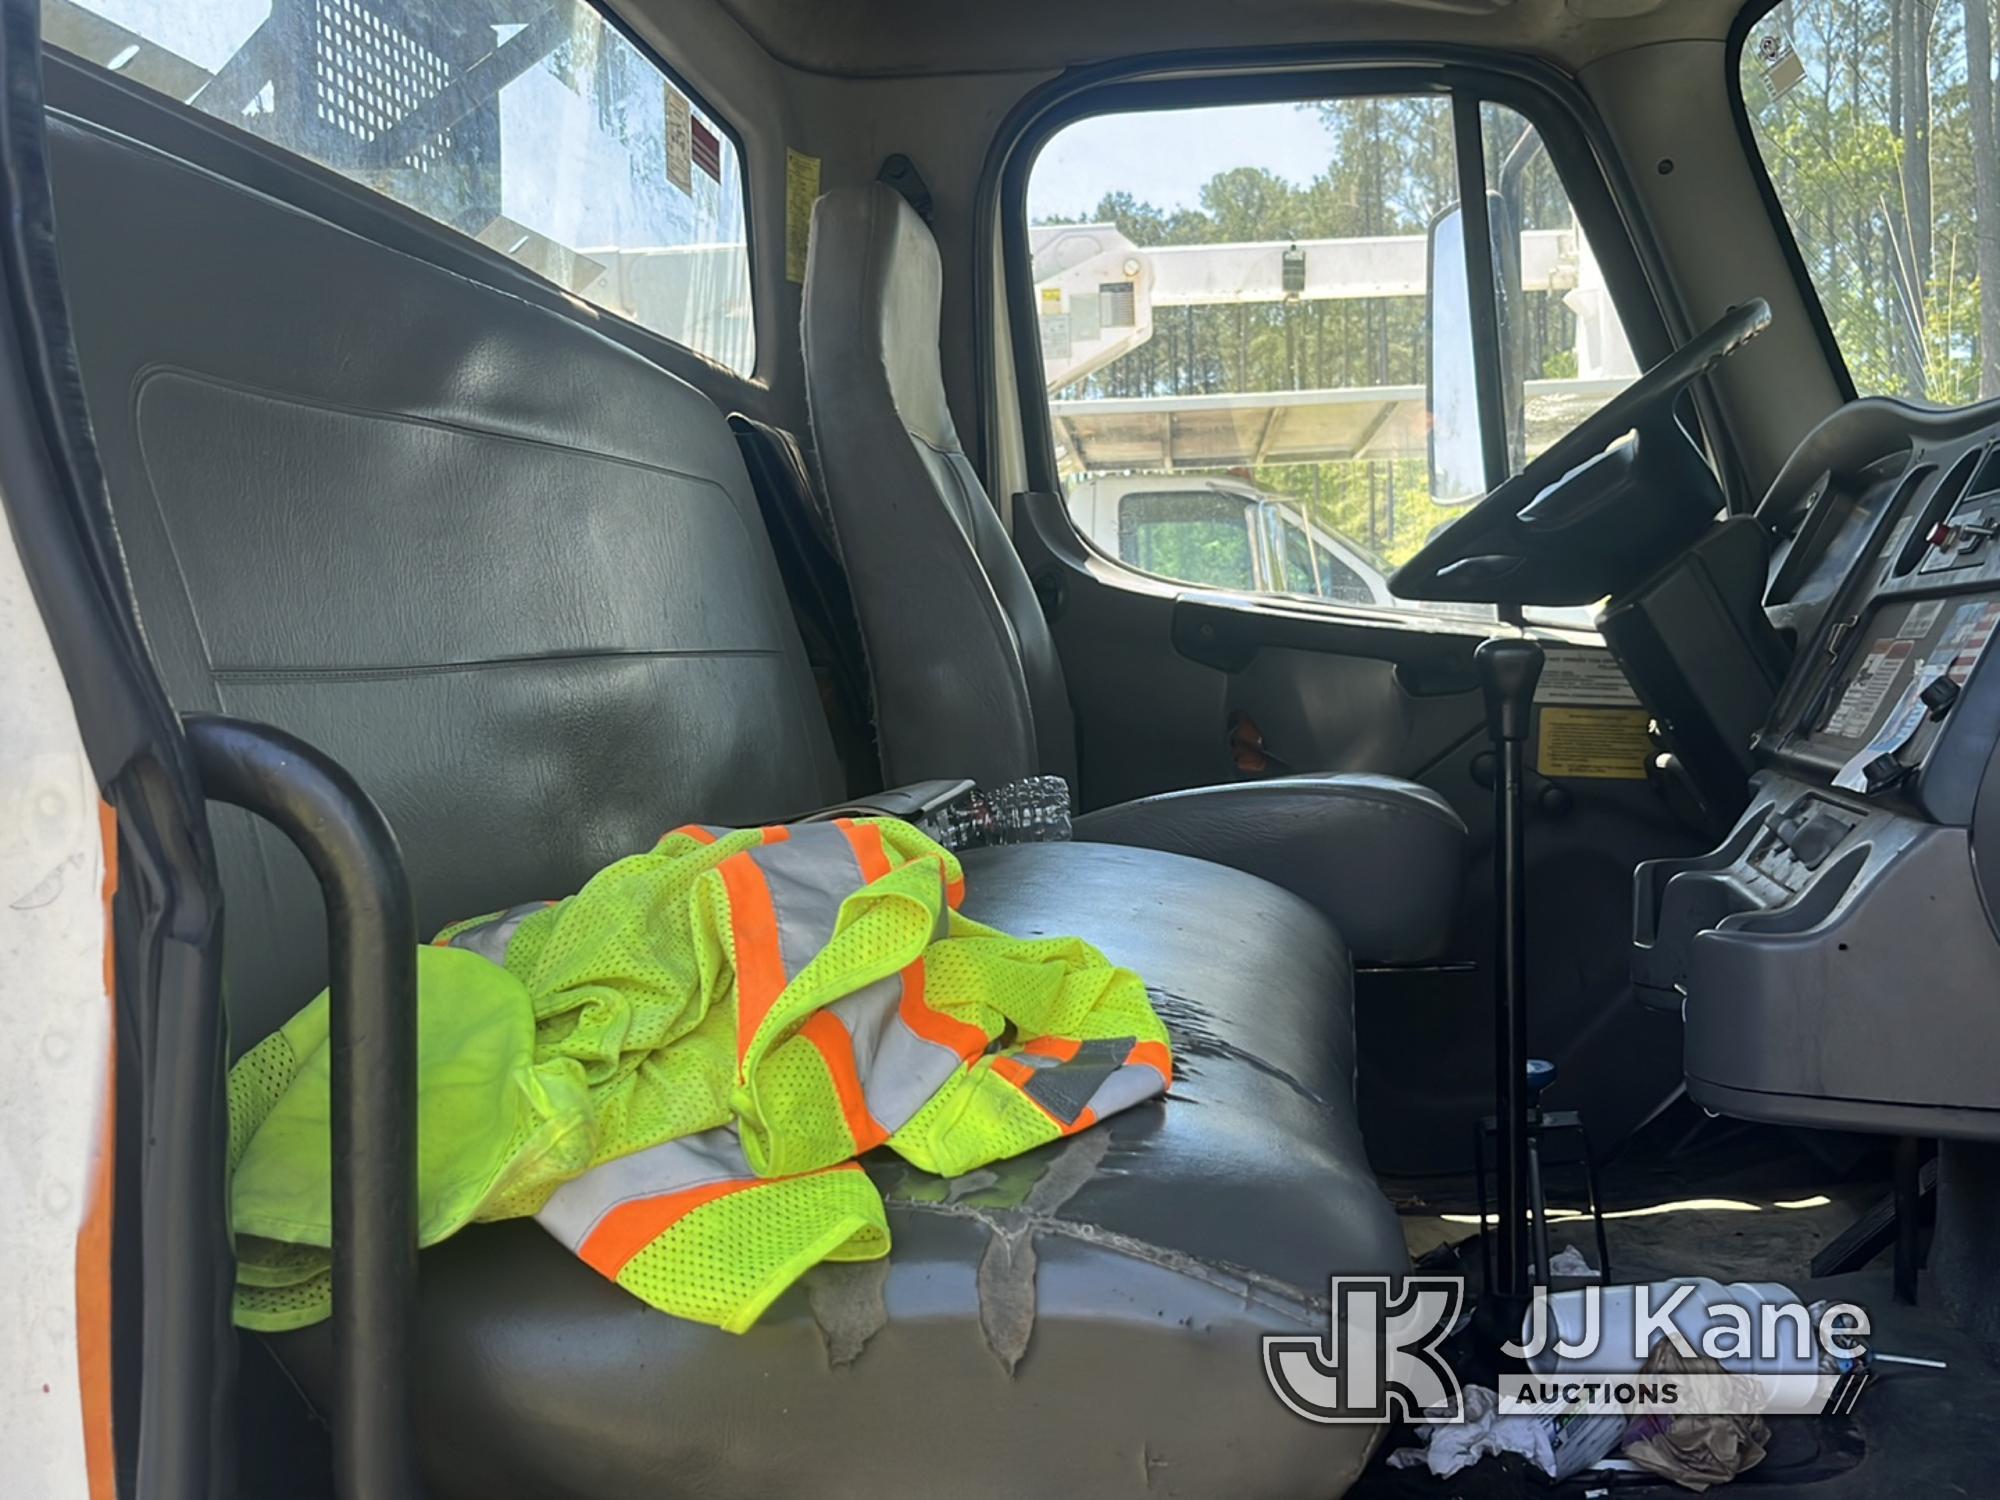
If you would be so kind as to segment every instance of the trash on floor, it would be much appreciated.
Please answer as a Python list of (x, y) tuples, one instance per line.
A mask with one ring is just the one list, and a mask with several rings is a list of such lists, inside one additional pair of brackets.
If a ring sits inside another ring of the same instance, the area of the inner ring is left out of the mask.
[[(1753, 1410), (1722, 1414), (1683, 1414), (1670, 1418), (1651, 1416), (1635, 1419), (1624, 1435), (1622, 1455), (1643, 1469), (1697, 1492), (1728, 1482), (1763, 1461), (1771, 1435), (1767, 1422)], [(1705, 1355), (1685, 1356), (1668, 1340), (1661, 1340), (1650, 1353), (1642, 1373), (1666, 1376), (1726, 1375), (1722, 1363)]]
[(1600, 1273), (1576, 1247), (1567, 1245), (1550, 1257), (1549, 1272), (1550, 1276), (1573, 1277), (1597, 1277)]
[(1426, 1447), (1401, 1449), (1389, 1455), (1389, 1466), (1407, 1469), (1427, 1464), (1434, 1477), (1449, 1478), (1489, 1454), (1516, 1453), (1526, 1458), (1553, 1479), (1562, 1479), (1588, 1468), (1615, 1448), (1628, 1423), (1622, 1414), (1594, 1414), (1570, 1408), (1549, 1414), (1504, 1415), (1499, 1411), (1496, 1391), (1475, 1385), (1465, 1390), (1465, 1420), (1461, 1423), (1420, 1424), (1414, 1429)]

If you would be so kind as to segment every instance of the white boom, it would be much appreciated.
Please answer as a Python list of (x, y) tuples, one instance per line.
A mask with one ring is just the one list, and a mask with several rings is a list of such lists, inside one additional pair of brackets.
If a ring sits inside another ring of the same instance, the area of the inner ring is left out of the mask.
[[(1428, 287), (1428, 244), (1424, 235), (1159, 247), (1137, 247), (1112, 224), (1038, 226), (1029, 231), (1047, 386), (1051, 396), (1147, 343), (1155, 334), (1157, 311), (1164, 308), (1424, 296)], [(1192, 468), (1424, 456), (1427, 442), (1426, 392), (1419, 386), (1051, 401), (1064, 469)], [(1636, 375), (1638, 369), (1587, 241), (1572, 229), (1527, 231), (1521, 235), (1522, 289), (1561, 294), (1576, 318), (1576, 379), (1528, 381), (1528, 446), (1535, 452)]]

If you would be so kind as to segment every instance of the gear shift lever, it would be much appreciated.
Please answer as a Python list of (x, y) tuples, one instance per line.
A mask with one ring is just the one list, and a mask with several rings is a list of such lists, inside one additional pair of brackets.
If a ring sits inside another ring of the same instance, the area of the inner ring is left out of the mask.
[(1496, 1120), (1499, 1155), (1497, 1285), (1489, 1290), (1509, 1305), (1527, 1296), (1526, 1211), (1528, 1198), (1526, 948), (1523, 748), (1531, 728), (1534, 693), (1545, 662), (1543, 648), (1532, 639), (1511, 636), (1488, 639), (1475, 650), (1475, 662), (1485, 699), (1488, 734), (1495, 754), (1495, 874)]

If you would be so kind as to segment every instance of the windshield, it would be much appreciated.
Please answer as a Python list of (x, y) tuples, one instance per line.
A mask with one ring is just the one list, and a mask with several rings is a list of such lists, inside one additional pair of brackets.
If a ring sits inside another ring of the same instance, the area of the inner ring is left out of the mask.
[(1982, 287), (2000, 287), (2000, 161), (1994, 135), (1993, 0), (1783, 0), (1751, 30), (1740, 63), (1743, 94), (1754, 136), (1859, 395), (1894, 395), (1951, 405), (2000, 394), (2000, 292), (1982, 299)]

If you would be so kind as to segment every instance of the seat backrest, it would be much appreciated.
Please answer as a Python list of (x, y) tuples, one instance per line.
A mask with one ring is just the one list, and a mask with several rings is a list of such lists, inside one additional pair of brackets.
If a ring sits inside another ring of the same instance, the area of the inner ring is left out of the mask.
[(884, 774), (890, 784), (964, 775), (990, 786), (1042, 771), (1074, 779), (1073, 724), (1054, 643), (1025, 569), (961, 444), (947, 404), (938, 347), (942, 265), (933, 236), (918, 214), (890, 186), (875, 182), (825, 194), (814, 209), (803, 313), (804, 352), (812, 426), (840, 548), (850, 576), (868, 655)]
[(847, 795), (859, 798), (882, 787), (862, 641), (850, 586), (808, 456), (792, 433), (734, 412), (728, 419), (742, 453), (842, 764), (847, 770)]
[[(838, 800), (842, 778), (738, 448), (722, 414), (692, 387), (571, 320), (399, 253), (131, 140), (58, 116), (50, 130), (60, 250), (87, 394), (144, 625), (176, 706), (272, 721), (340, 759), (384, 808), (405, 850), (424, 934), (453, 919), (574, 890), (597, 869), (685, 821), (754, 824)], [(213, 808), (225, 887), (225, 971), (236, 1050), (253, 1043), (325, 983), (319, 896), (303, 862), (271, 828)]]

